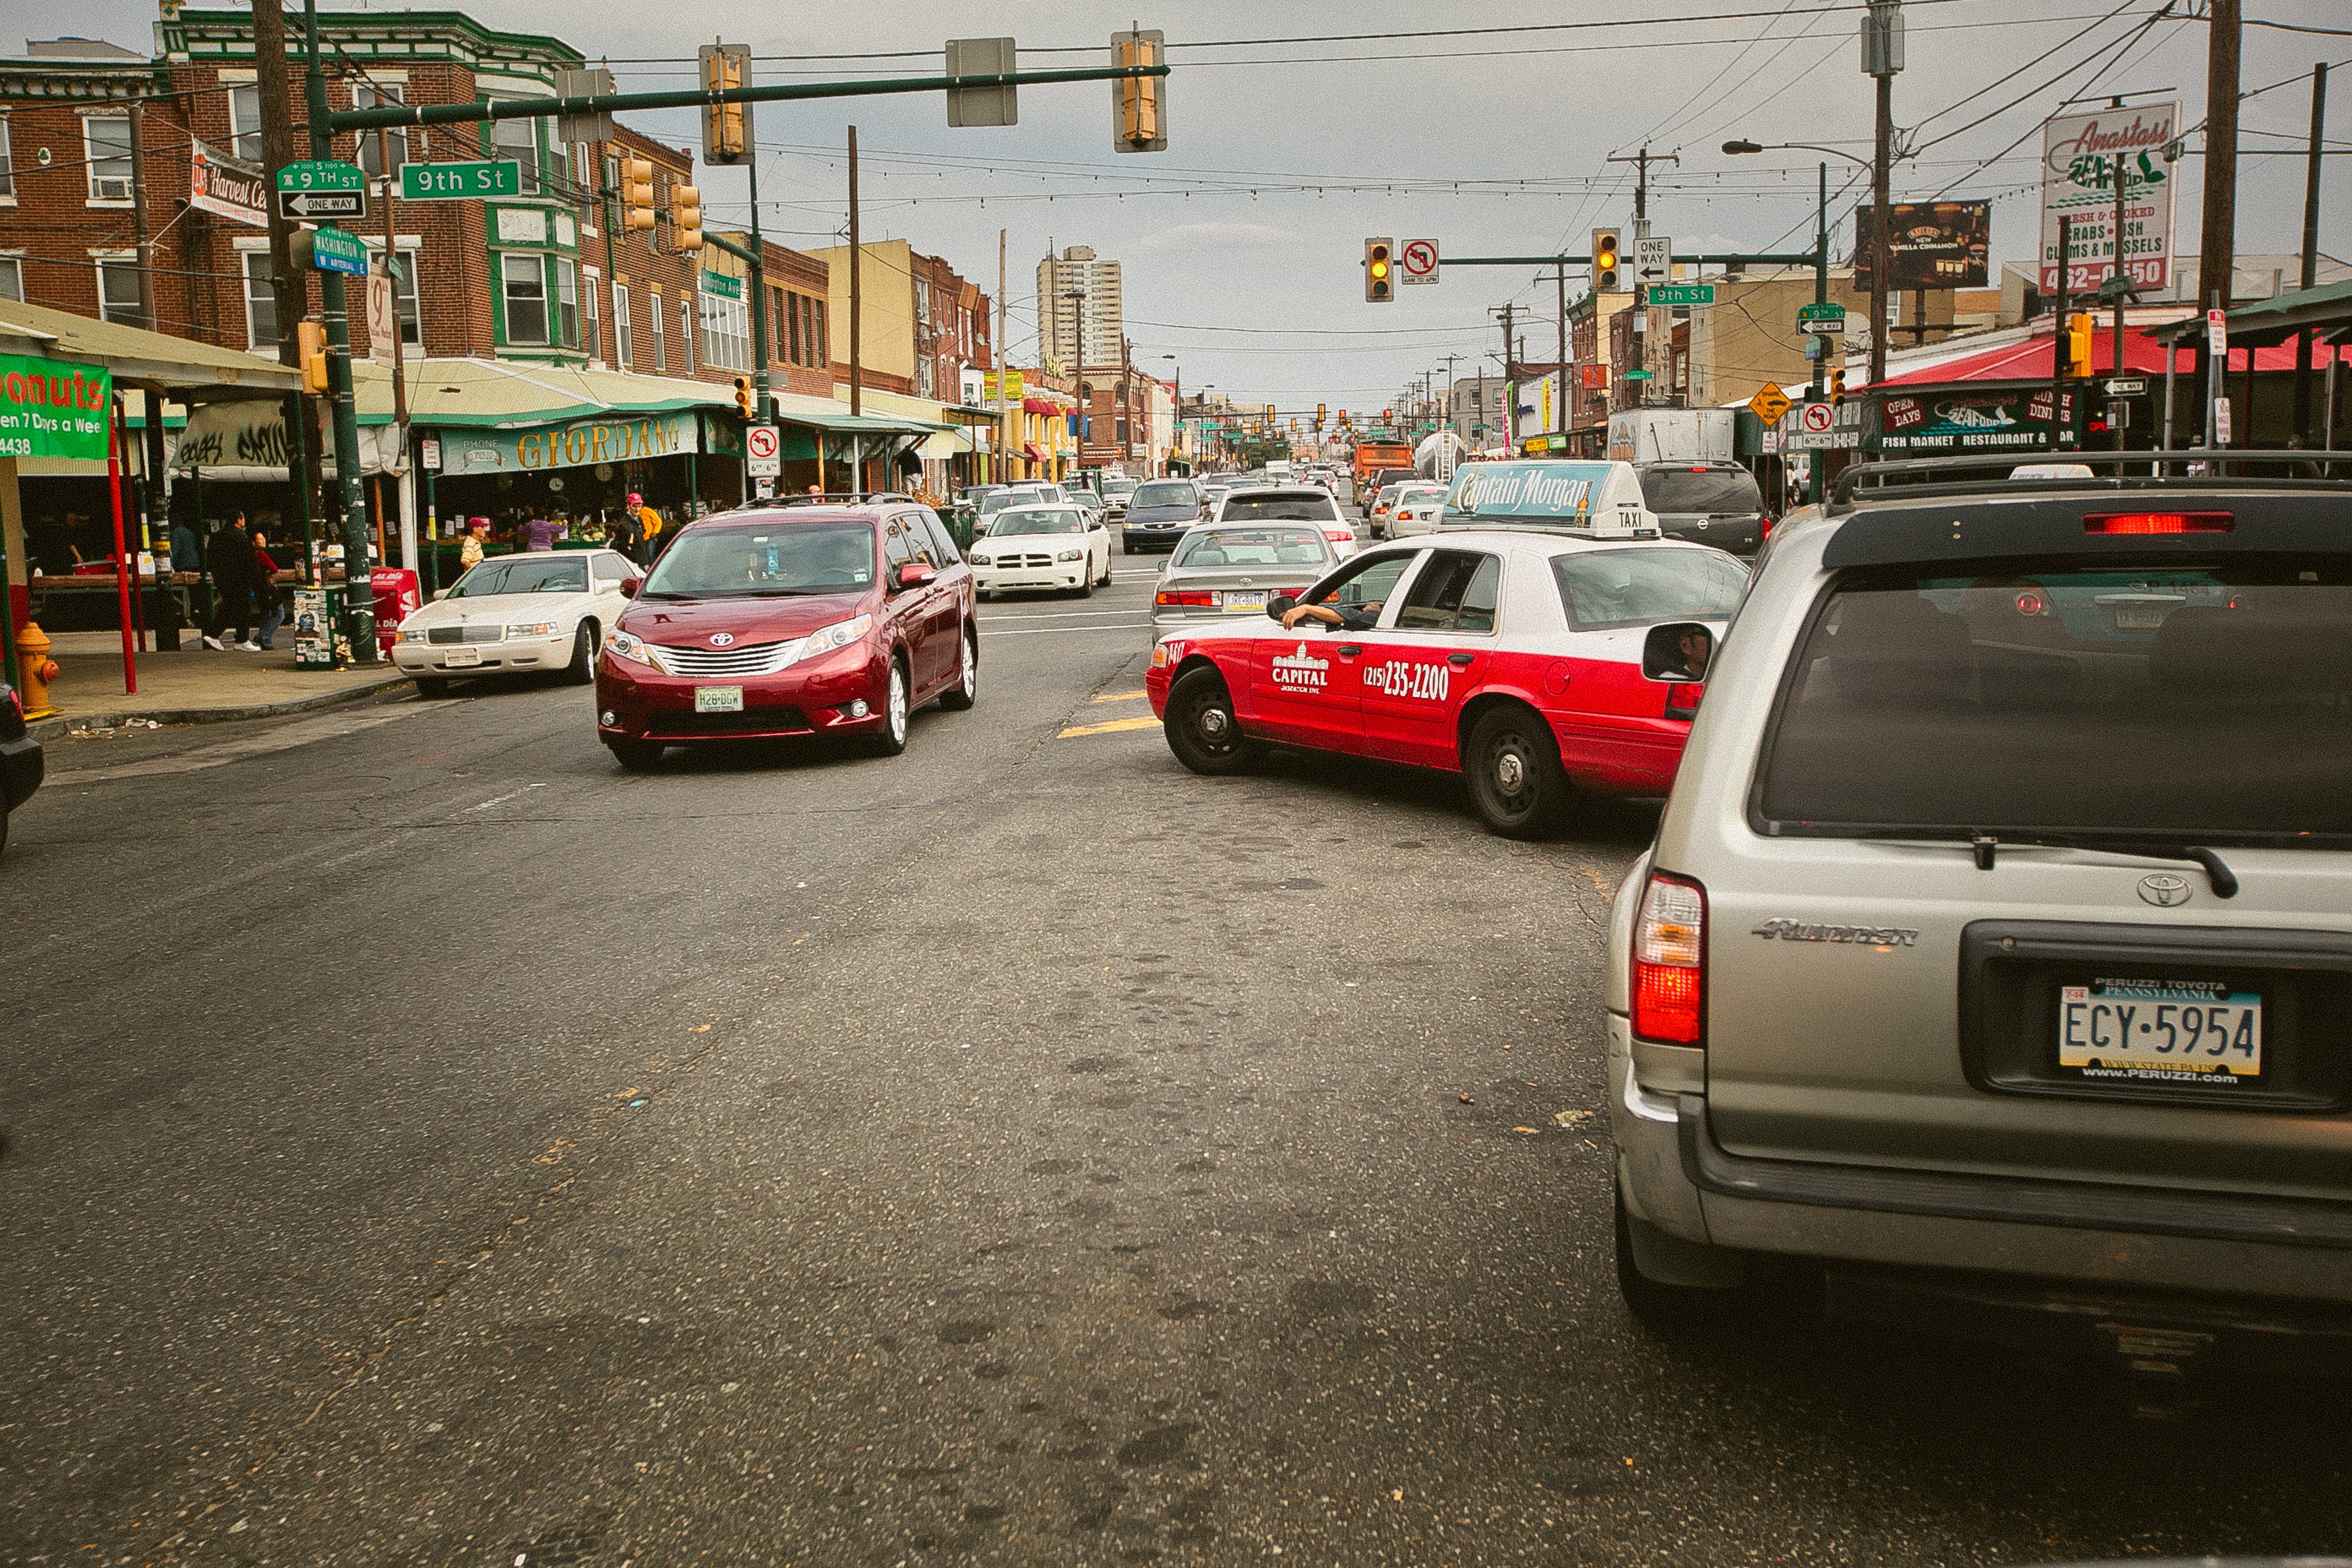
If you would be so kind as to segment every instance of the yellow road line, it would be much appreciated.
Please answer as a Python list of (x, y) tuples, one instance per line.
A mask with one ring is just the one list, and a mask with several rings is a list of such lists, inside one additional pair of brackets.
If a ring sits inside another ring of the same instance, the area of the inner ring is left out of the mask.
[(1146, 698), (1149, 694), (1144, 689), (1099, 695), (1090, 700), (1097, 703), (1130, 700)]
[(1070, 738), (1159, 727), (1161, 721), (1159, 718), (1148, 715), (1118, 720), (1100, 724), (1071, 727), (1059, 731), (1057, 738)]

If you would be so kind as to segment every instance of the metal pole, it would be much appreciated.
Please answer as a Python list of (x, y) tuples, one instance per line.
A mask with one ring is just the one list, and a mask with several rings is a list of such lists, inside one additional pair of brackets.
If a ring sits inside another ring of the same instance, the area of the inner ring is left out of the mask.
[[(1558, 390), (1555, 407), (1555, 425), (1559, 450), (1566, 450), (1569, 427), (1569, 386), (1566, 379), (1568, 332), (1565, 285), (1566, 267), (1564, 263), (1556, 268), (1556, 307), (1558, 313), (1557, 366)], [(1445, 416), (1450, 430), (1453, 413), (1451, 403), (1451, 359), (1449, 355), (1447, 367), (1449, 393)]]
[(1012, 425), (1009, 392), (1010, 374), (1006, 342), (1007, 231), (1000, 227), (999, 283), (996, 299), (996, 329), (992, 347), (992, 357), (996, 375), (998, 429), (996, 461), (992, 466), (992, 479), (1002, 484), (1012, 478)]
[[(2113, 308), (2111, 362), (2111, 377), (2126, 376), (2125, 353), (2126, 293), (2123, 286), (2126, 279), (2125, 257), (2126, 198), (2127, 166), (2125, 155), (2119, 153), (2115, 161), (2115, 207), (2111, 240), (2113, 255), (2113, 277), (2116, 287)], [(2112, 431), (2116, 451), (2123, 451), (2126, 444), (2126, 431), (2120, 424)]]
[[(850, 368), (849, 396), (851, 416), (857, 416), (862, 413), (862, 253), (860, 236), (859, 185), (856, 126), (847, 127), (848, 191), (848, 241), (850, 252)], [(863, 490), (862, 464), (852, 486), (853, 491)]]
[(2066, 366), (2063, 338), (2066, 330), (2071, 264), (2071, 217), (2061, 216), (2058, 227), (2058, 268), (2054, 307), (2053, 336), (2052, 407), (2050, 412), (2051, 448), (2055, 453), (2062, 446), (2062, 421)]
[[(2227, 355), (2217, 356), (2210, 350), (2210, 327), (2200, 340), (2200, 353), (2205, 363), (2204, 387), (2206, 406), (2204, 422), (2205, 446), (2210, 448), (2218, 445), (2217, 413), (2221, 391), (2220, 379), (2227, 368), (2221, 362)], [(2216, 291), (2209, 295), (2209, 311), (2221, 309), (2221, 293)]]
[[(323, 321), (328, 343), (328, 365), (345, 571), (344, 620), (352, 664), (364, 667), (380, 663), (368, 553), (367, 522), (359, 475), (359, 446), (352, 386), (347, 292), (341, 273), (321, 273)], [(305, 0), (306, 91), (313, 157), (321, 160), (332, 158), (332, 143), (316, 0)]]
[(0, 520), (0, 671), (10, 687), (22, 690), (15, 633), (15, 607), (5, 520)]
[[(2208, 308), (2227, 309), (2233, 295), (2235, 193), (2241, 103), (2241, 0), (2210, 0), (2208, 21), (2208, 75), (2205, 127), (2205, 157), (2197, 297), (2215, 302)], [(2202, 337), (2199, 349), (2208, 395), (2208, 445), (2211, 444), (2212, 398), (2219, 395), (2226, 367), (2215, 368)]]
[[(1817, 165), (1817, 231), (1814, 258), (1817, 305), (1827, 303), (1828, 258), (1826, 161)], [(1807, 458), (1807, 489), (1809, 504), (1820, 505), (1824, 494), (1825, 460), (1821, 451), (1809, 451)], [(1814, 333), (1815, 354), (1811, 386), (1811, 401), (1819, 401), (1822, 395), (1830, 342), (1828, 337)]]
[(144, 98), (132, 100), (129, 111), (133, 202), (134, 260), (140, 325), (150, 331), (157, 330), (152, 289), (143, 143)]
[[(755, 152), (747, 163), (751, 213), (751, 279), (754, 292), (751, 313), (755, 416), (764, 424), (772, 419), (767, 312), (767, 289), (764, 273), (764, 247), (757, 191), (757, 161)], [(781, 491), (781, 477), (775, 483)]]
[(2163, 428), (2160, 450), (2171, 450), (2174, 437), (2175, 410), (2175, 395), (2179, 343), (2176, 339), (2165, 345), (2166, 360)]
[[(403, 330), (398, 300), (400, 277), (394, 196), (394, 183), (390, 154), (389, 129), (379, 128), (379, 167), (383, 173), (384, 262), (392, 291), (391, 338), (394, 447), (404, 463), (409, 454), (408, 410), (405, 398)], [(403, 567), (415, 570), (417, 545), (413, 524), (402, 527)], [(394, 483), (405, 493), (411, 481), (395, 476)], [(404, 503), (402, 509), (404, 524), (411, 510)], [(418, 280), (421, 337), (421, 284)]]
[[(2307, 290), (2315, 286), (2320, 211), (2326, 67), (2324, 61), (2314, 66), (2299, 287)], [(2311, 439), (2311, 381), (2314, 333), (2308, 327), (2297, 334), (2294, 404), (2294, 430), (2308, 443)]]
[(132, 597), (136, 577), (135, 561), (130, 555), (126, 540), (122, 496), (121, 456), (123, 422), (120, 387), (110, 394), (108, 468), (113, 531), (113, 547), (126, 694), (134, 695), (138, 692), (136, 657), (133, 642)]
[[(1891, 257), (1890, 169), (1893, 132), (1891, 100), (1892, 69), (1875, 74), (1875, 120), (1873, 177), (1874, 216), (1871, 248), (1872, 281), (1869, 299), (1871, 342), (1868, 369), (1869, 382), (1874, 386), (1885, 380)], [(1881, 7), (1873, 5), (1874, 21)]]
[(420, 464), (426, 512), (425, 543), (426, 596), (428, 603), (438, 592), (437, 567), (437, 506), (436, 495), (435, 469)]

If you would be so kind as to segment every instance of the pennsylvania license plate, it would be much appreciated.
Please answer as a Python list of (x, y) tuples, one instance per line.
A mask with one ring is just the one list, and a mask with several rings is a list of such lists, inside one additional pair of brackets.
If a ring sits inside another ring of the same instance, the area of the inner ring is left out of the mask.
[(2196, 982), (2097, 980), (2086, 985), (2061, 985), (2058, 1027), (2059, 1067), (2069, 1076), (2086, 1081), (2194, 1084), (2221, 1088), (2263, 1073), (2263, 996)]
[(737, 686), (698, 686), (695, 690), (696, 712), (740, 712), (743, 708), (742, 687)]
[(1221, 607), (1226, 613), (1264, 613), (1267, 603), (1267, 594), (1264, 591), (1223, 591), (1221, 595)]
[(468, 647), (451, 647), (444, 651), (444, 664), (450, 668), (473, 667), (481, 664), (481, 654), (479, 648)]

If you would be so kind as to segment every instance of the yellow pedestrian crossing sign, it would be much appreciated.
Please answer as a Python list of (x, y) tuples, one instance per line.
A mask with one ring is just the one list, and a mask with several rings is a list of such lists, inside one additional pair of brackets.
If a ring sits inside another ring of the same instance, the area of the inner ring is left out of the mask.
[(1748, 405), (1766, 426), (1776, 426), (1790, 406), (1790, 401), (1777, 384), (1769, 382), (1750, 398)]

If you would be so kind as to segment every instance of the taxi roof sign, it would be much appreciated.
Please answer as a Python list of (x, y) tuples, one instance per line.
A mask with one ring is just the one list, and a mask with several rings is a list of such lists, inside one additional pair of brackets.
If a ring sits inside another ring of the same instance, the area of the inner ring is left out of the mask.
[(1629, 538), (1656, 535), (1658, 521), (1645, 506), (1635, 470), (1627, 463), (1588, 459), (1530, 459), (1479, 462), (1463, 467), (1447, 498), (1442, 523), (1454, 527), (1534, 526), (1568, 529), (1594, 537)]

